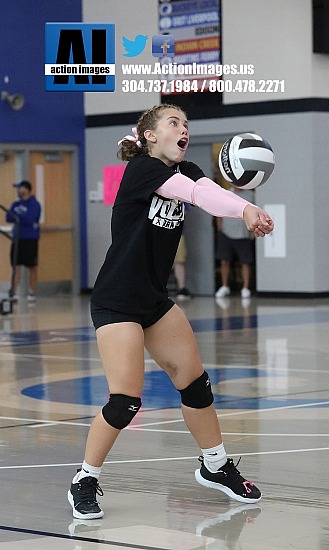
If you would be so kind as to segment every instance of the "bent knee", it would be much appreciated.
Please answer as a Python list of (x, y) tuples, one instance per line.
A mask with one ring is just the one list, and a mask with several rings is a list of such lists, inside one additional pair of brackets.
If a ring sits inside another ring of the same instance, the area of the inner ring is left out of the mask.
[(179, 390), (181, 395), (182, 404), (188, 407), (198, 409), (206, 408), (212, 404), (214, 400), (211, 387), (211, 384), (208, 373), (205, 370), (202, 375), (195, 380), (188, 386), (182, 390)]
[(120, 430), (129, 425), (141, 407), (141, 398), (128, 396), (123, 394), (112, 394), (110, 397), (109, 402), (103, 407), (102, 412), (104, 420), (113, 427)]

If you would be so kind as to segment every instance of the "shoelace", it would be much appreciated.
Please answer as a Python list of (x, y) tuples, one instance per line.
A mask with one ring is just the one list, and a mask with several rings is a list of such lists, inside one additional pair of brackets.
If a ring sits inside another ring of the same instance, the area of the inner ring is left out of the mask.
[(228, 473), (232, 474), (236, 477), (244, 481), (244, 479), (241, 475), (239, 470), (237, 468), (238, 464), (239, 465), (241, 458), (241, 456), (236, 464), (235, 465), (233, 459), (229, 458), (227, 461), (227, 464), (224, 466), (228, 466), (227, 470), (229, 471), (227, 472), (222, 472), (227, 475), (228, 475)]
[(230, 483), (238, 484), (238, 485), (242, 484), (243, 485), (245, 494), (250, 493), (252, 493), (253, 489), (254, 483), (251, 482), (247, 480), (242, 476), (237, 468), (238, 465), (241, 459), (241, 456), (240, 458), (236, 465), (234, 465), (233, 459), (228, 459), (228, 472), (223, 472), (226, 476), (227, 478), (230, 474)]
[[(253, 489), (254, 483), (250, 482), (243, 477), (237, 467), (240, 464), (241, 456), (235, 465), (232, 458), (228, 458), (225, 465), (225, 470), (220, 468), (217, 472), (223, 475), (227, 478), (229, 478), (227, 482), (232, 486), (243, 485), (244, 489), (244, 493), (252, 493)], [(199, 460), (202, 464), (204, 461), (204, 457), (200, 455)]]
[(97, 502), (96, 498), (96, 494), (100, 495), (98, 496), (103, 496), (104, 494), (97, 480), (96, 479), (96, 483), (92, 482), (79, 483), (79, 494), (81, 501), (90, 503)]
[[(225, 466), (230, 471), (228, 472), (233, 473), (240, 477), (242, 479), (244, 479), (241, 475), (239, 470), (237, 468), (241, 460), (241, 456), (236, 464), (234, 464), (233, 458), (228, 458), (226, 463)], [(203, 465), (204, 461), (204, 457), (203, 456), (199, 456), (199, 460)], [(217, 472), (221, 472), (226, 475), (228, 473), (220, 468)]]

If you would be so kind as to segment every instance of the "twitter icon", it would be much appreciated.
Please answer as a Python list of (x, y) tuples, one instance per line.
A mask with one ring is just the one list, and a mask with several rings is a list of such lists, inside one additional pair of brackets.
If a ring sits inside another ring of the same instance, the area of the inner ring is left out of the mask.
[(137, 35), (134, 40), (130, 40), (124, 36), (123, 35), (122, 42), (124, 47), (126, 51), (123, 55), (127, 57), (133, 57), (137, 56), (142, 53), (146, 45), (146, 42), (148, 38), (148, 36), (141, 35)]

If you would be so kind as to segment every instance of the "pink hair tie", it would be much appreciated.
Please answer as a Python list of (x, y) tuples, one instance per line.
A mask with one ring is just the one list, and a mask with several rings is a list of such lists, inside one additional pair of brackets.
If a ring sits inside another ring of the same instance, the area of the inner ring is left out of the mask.
[(142, 147), (142, 143), (141, 142), (138, 138), (137, 128), (135, 127), (133, 128), (132, 129), (132, 133), (135, 135), (128, 135), (126, 136), (118, 142), (118, 146), (119, 145), (125, 140), (134, 141), (138, 147)]

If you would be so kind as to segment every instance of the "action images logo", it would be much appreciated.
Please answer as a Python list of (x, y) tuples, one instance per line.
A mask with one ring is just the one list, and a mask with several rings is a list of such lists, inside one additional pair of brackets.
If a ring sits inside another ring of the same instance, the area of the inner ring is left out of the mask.
[(47, 91), (103, 91), (113, 92), (115, 88), (115, 25), (111, 23), (46, 23), (45, 32), (45, 87)]

